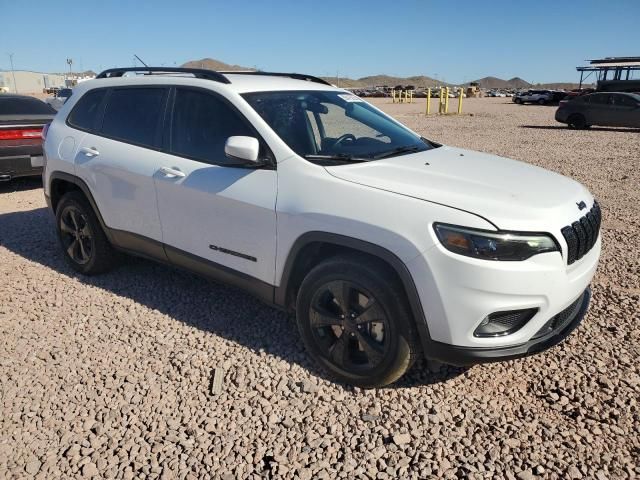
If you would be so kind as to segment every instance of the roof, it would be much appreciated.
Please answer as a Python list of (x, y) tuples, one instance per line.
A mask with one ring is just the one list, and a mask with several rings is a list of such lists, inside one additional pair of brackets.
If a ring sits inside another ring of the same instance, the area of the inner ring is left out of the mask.
[(10, 93), (3, 93), (1, 94), (0, 95), (0, 99), (12, 98), (13, 99), (26, 99), (40, 101), (42, 101), (32, 96), (18, 94)]
[(602, 59), (595, 59), (589, 60), (590, 66), (575, 67), (578, 71), (599, 70), (607, 68), (623, 68), (630, 67), (635, 69), (640, 67), (640, 57), (606, 57)]

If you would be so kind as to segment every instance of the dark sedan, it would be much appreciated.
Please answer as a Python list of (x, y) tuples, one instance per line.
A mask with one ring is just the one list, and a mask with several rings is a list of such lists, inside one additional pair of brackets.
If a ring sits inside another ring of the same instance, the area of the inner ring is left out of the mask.
[(0, 181), (7, 181), (16, 177), (38, 175), (42, 173), (43, 160), (42, 145), (42, 131), (44, 126), (52, 121), (56, 113), (52, 107), (33, 97), (19, 95), (1, 94), (0, 99)]
[(567, 124), (570, 128), (583, 129), (593, 125), (604, 126), (640, 128), (640, 95), (632, 93), (619, 93), (597, 92), (562, 101), (555, 115), (555, 119), (559, 122)]

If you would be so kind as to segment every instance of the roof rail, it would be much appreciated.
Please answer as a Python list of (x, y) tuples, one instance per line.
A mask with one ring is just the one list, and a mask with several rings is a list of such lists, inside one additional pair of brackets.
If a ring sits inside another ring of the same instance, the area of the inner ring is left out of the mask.
[(222, 74), (218, 72), (210, 70), (190, 68), (174, 67), (127, 67), (125, 68), (114, 68), (105, 70), (96, 76), (96, 79), (121, 77), (128, 72), (143, 72), (147, 75), (167, 73), (185, 73), (193, 75), (196, 78), (206, 79), (226, 84), (232, 83)]
[(330, 83), (318, 77), (313, 76), (304, 74), (294, 73), (265, 72), (263, 71), (218, 71), (218, 73), (225, 74), (257, 75), (268, 76), (282, 77), (286, 77), (299, 80), (303, 80), (322, 84), (332, 86)]
[(126, 72), (141, 72), (147, 75), (170, 73), (184, 73), (191, 74), (195, 77), (215, 81), (226, 84), (230, 84), (232, 82), (225, 76), (226, 74), (255, 75), (281, 77), (286, 77), (298, 80), (302, 80), (331, 86), (330, 83), (318, 77), (304, 74), (255, 71), (216, 71), (203, 69), (176, 67), (125, 67), (121, 68), (114, 68), (105, 70), (96, 76), (97, 79), (122, 77)]

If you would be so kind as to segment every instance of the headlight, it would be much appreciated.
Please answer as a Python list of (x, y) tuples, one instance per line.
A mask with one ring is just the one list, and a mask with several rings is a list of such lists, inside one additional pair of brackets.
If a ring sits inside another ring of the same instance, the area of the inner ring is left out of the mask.
[(492, 232), (451, 225), (435, 223), (434, 229), (442, 245), (450, 251), (459, 254), (480, 259), (506, 261), (521, 261), (541, 253), (559, 251), (558, 245), (550, 235), (542, 234), (522, 234), (514, 232)]

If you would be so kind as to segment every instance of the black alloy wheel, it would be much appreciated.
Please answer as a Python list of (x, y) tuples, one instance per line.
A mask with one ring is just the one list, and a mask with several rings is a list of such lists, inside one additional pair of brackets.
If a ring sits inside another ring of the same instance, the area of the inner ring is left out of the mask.
[(90, 261), (94, 251), (94, 239), (92, 231), (86, 216), (78, 208), (73, 205), (68, 205), (63, 209), (59, 219), (59, 226), (63, 247), (70, 258), (79, 265), (86, 265)]
[(296, 301), (296, 318), (299, 332), (309, 354), (337, 381), (367, 388), (389, 385), (401, 377), (421, 354), (421, 348), (413, 317), (401, 283), (390, 268), (377, 260), (356, 253), (331, 257), (318, 264), (307, 273), (298, 289)]
[(72, 191), (65, 194), (56, 205), (56, 223), (58, 238), (62, 248), (65, 260), (71, 268), (85, 275), (92, 275), (102, 273), (111, 269), (118, 262), (118, 255), (111, 246), (102, 228), (99, 220), (93, 208), (84, 195), (78, 191)]
[(323, 356), (340, 369), (353, 372), (365, 373), (379, 365), (389, 348), (387, 333), (389, 321), (385, 312), (371, 293), (347, 280), (334, 280), (318, 289), (313, 297), (309, 314), (313, 334)]

